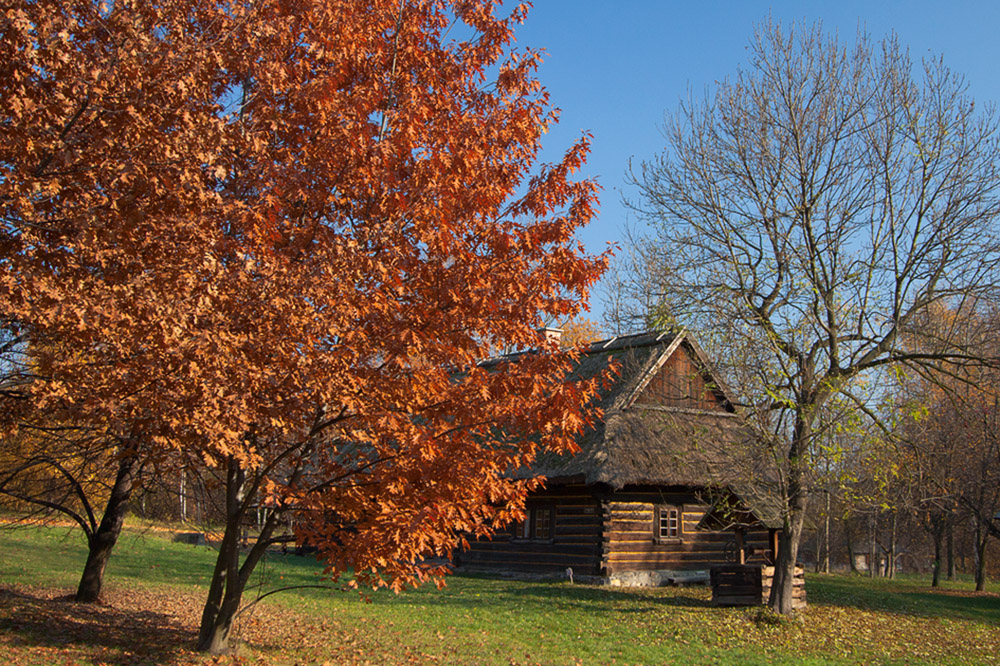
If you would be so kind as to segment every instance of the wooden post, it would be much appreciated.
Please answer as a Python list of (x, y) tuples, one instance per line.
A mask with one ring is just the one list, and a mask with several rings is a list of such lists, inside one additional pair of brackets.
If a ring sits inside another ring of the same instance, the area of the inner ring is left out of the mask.
[(744, 528), (740, 526), (736, 528), (736, 546), (738, 554), (738, 564), (742, 565), (746, 565), (746, 558), (744, 546)]

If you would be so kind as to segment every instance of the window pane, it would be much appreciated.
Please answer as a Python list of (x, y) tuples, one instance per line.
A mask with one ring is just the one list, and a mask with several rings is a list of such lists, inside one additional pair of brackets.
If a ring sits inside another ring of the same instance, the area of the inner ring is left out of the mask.
[(679, 522), (680, 518), (678, 509), (669, 507), (661, 507), (659, 511), (659, 531), (658, 533), (661, 538), (671, 538), (679, 536)]
[(535, 539), (547, 539), (551, 538), (551, 509), (534, 509), (535, 519)]

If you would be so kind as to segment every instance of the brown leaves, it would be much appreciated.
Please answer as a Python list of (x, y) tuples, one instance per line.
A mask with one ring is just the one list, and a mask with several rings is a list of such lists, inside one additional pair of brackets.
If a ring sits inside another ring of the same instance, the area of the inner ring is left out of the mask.
[[(538, 54), (513, 52), (513, 30), (526, 9), (497, 19), (495, 2), (434, 3), (303, 0), (239, 3), (181, 0), (107, 7), (42, 0), (16, 3), (1, 29), (0, 80), (11, 102), (0, 110), (6, 141), (0, 148), (0, 206), (5, 263), (0, 268), (0, 305), (28, 331), (41, 376), (31, 384), (35, 406), (123, 437), (128, 432), (199, 465), (231, 456), (262, 479), (269, 503), (298, 509), (302, 537), (322, 545), (333, 569), (387, 570), (395, 586), (441, 573), (412, 565), (428, 554), (447, 554), (462, 530), (485, 533), (523, 501), (523, 488), (504, 481), (504, 472), (530, 461), (539, 446), (568, 450), (591, 416), (582, 413), (594, 387), (563, 385), (570, 357), (552, 350), (487, 370), (476, 365), (496, 348), (534, 348), (541, 322), (574, 315), (607, 261), (586, 254), (572, 238), (594, 215), (596, 184), (571, 180), (589, 150), (586, 137), (533, 180), (530, 170), (552, 110), (535, 76)], [(447, 31), (456, 15), (474, 29)], [(491, 86), (486, 74), (500, 71), (499, 86)]]
[[(6, 630), (0, 640), (8, 645), (6, 650), (8, 663), (73, 663), (84, 652), (96, 663), (120, 664), (133, 663), (194, 663), (196, 657), (184, 647), (193, 641), (193, 633), (178, 622), (178, 616), (198, 609), (196, 597), (179, 598), (174, 595), (156, 594), (147, 589), (115, 592), (110, 603), (102, 605), (79, 604), (53, 596), (54, 592), (42, 592), (9, 588), (0, 590), (0, 620)], [(15, 647), (8, 642), (16, 635), (30, 647)]]

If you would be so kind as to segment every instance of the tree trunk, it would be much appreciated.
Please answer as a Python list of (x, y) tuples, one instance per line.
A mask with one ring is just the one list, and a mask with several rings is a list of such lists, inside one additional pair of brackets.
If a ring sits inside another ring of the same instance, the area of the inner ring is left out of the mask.
[(886, 570), (886, 576), (890, 579), (895, 579), (896, 570), (897, 525), (898, 515), (894, 510), (892, 517), (890, 541), (887, 555)]
[(202, 617), (197, 645), (199, 651), (215, 655), (230, 653), (230, 641), (233, 625), (239, 610), (243, 592), (252, 572), (265, 554), (281, 512), (276, 509), (268, 512), (258, 536), (241, 565), (239, 548), (242, 534), (242, 523), (257, 494), (257, 483), (247, 484), (246, 472), (235, 459), (229, 458), (226, 483), (226, 517), (225, 528)]
[(823, 547), (822, 534), (820, 530), (816, 530), (815, 539), (815, 554), (814, 573), (819, 573), (821, 570), (821, 555)]
[(229, 637), (236, 608), (231, 608), (235, 594), (237, 607), (242, 590), (235, 592), (234, 588), (238, 582), (239, 556), (238, 543), (244, 496), (245, 472), (237, 461), (231, 457), (228, 462), (226, 485), (226, 518), (224, 534), (212, 576), (201, 622), (197, 650), (213, 654), (226, 654), (229, 650)]
[(985, 591), (986, 575), (986, 550), (989, 537), (988, 531), (983, 529), (981, 524), (977, 521), (975, 532), (976, 546), (975, 554), (976, 556), (975, 591), (980, 592)]
[(932, 534), (934, 546), (934, 557), (932, 579), (932, 587), (939, 586), (942, 561), (942, 543), (944, 535), (944, 523), (939, 519), (932, 518)]
[(859, 573), (856, 562), (853, 543), (852, 531), (845, 521), (845, 538), (849, 564), (849, 569), (851, 573)]
[(825, 547), (824, 551), (822, 572), (826, 574), (830, 574), (830, 521), (831, 495), (830, 491), (826, 489), (826, 502), (824, 522), (825, 523), (824, 534), (824, 543)]
[(787, 505), (788, 510), (783, 520), (768, 606), (777, 613), (787, 615), (793, 613), (793, 588), (795, 568), (807, 506), (807, 494), (805, 484), (807, 463), (804, 459), (807, 452), (811, 433), (810, 423), (801, 417), (797, 418), (792, 444), (789, 451), (789, 467), (787, 483), (788, 494)]
[(959, 544), (960, 549), (959, 556), (959, 570), (964, 572), (969, 570), (967, 561), (968, 553), (967, 543), (963, 538), (963, 542)]
[(794, 567), (798, 546), (794, 526), (792, 522), (793, 516), (789, 516), (785, 521), (780, 533), (778, 552), (774, 570), (774, 575), (768, 605), (771, 609), (780, 614), (787, 615), (792, 613)]
[(870, 522), (870, 546), (869, 551), (870, 555), (869, 564), (869, 576), (873, 578), (877, 576), (880, 568), (877, 540), (877, 511), (873, 510)]
[(949, 516), (947, 520), (946, 534), (947, 538), (947, 580), (951, 581), (955, 580), (955, 561), (954, 538), (954, 516)]
[(104, 572), (122, 528), (135, 478), (140, 466), (137, 453), (133, 450), (123, 454), (119, 461), (117, 474), (101, 521), (97, 529), (88, 536), (88, 555), (75, 598), (77, 602), (92, 603), (99, 601), (102, 588)]
[(179, 475), (179, 516), (181, 522), (187, 522), (187, 506), (186, 473), (185, 469), (181, 469)]

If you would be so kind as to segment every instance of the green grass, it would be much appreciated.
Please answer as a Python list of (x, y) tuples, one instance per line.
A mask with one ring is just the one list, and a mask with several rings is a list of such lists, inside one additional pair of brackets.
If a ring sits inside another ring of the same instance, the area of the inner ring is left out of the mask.
[[(974, 595), (966, 581), (932, 590), (925, 578), (905, 577), (895, 582), (845, 576), (810, 576), (807, 580), (810, 609), (793, 619), (775, 618), (759, 609), (712, 608), (706, 587), (640, 590), (453, 576), (443, 590), (427, 587), (397, 595), (381, 590), (364, 599), (355, 591), (302, 589), (275, 594), (242, 616), (239, 633), (250, 645), (241, 663), (292, 663), (611, 664), (1000, 664), (1000, 599), (994, 595)], [(203, 660), (189, 650), (214, 554), (213, 549), (173, 543), (156, 532), (126, 531), (108, 568), (109, 606), (90, 616), (77, 605), (50, 599), (73, 591), (85, 554), (79, 533), (66, 528), (34, 528), (0, 533), (0, 584), (16, 591), (0, 598), (0, 652), (9, 652), (13, 663), (139, 663), (198, 663)], [(321, 567), (309, 558), (273, 554), (257, 576), (246, 600), (275, 587), (317, 584)]]
[(959, 619), (990, 624), (1000, 626), (1000, 600), (993, 594), (973, 595), (974, 583), (971, 577), (963, 577), (956, 581), (945, 581), (937, 591), (929, 586), (929, 577), (904, 574), (893, 580), (864, 578), (856, 576), (813, 577), (812, 581), (822, 599), (829, 604), (855, 607), (875, 611), (880, 611), (932, 618)]

